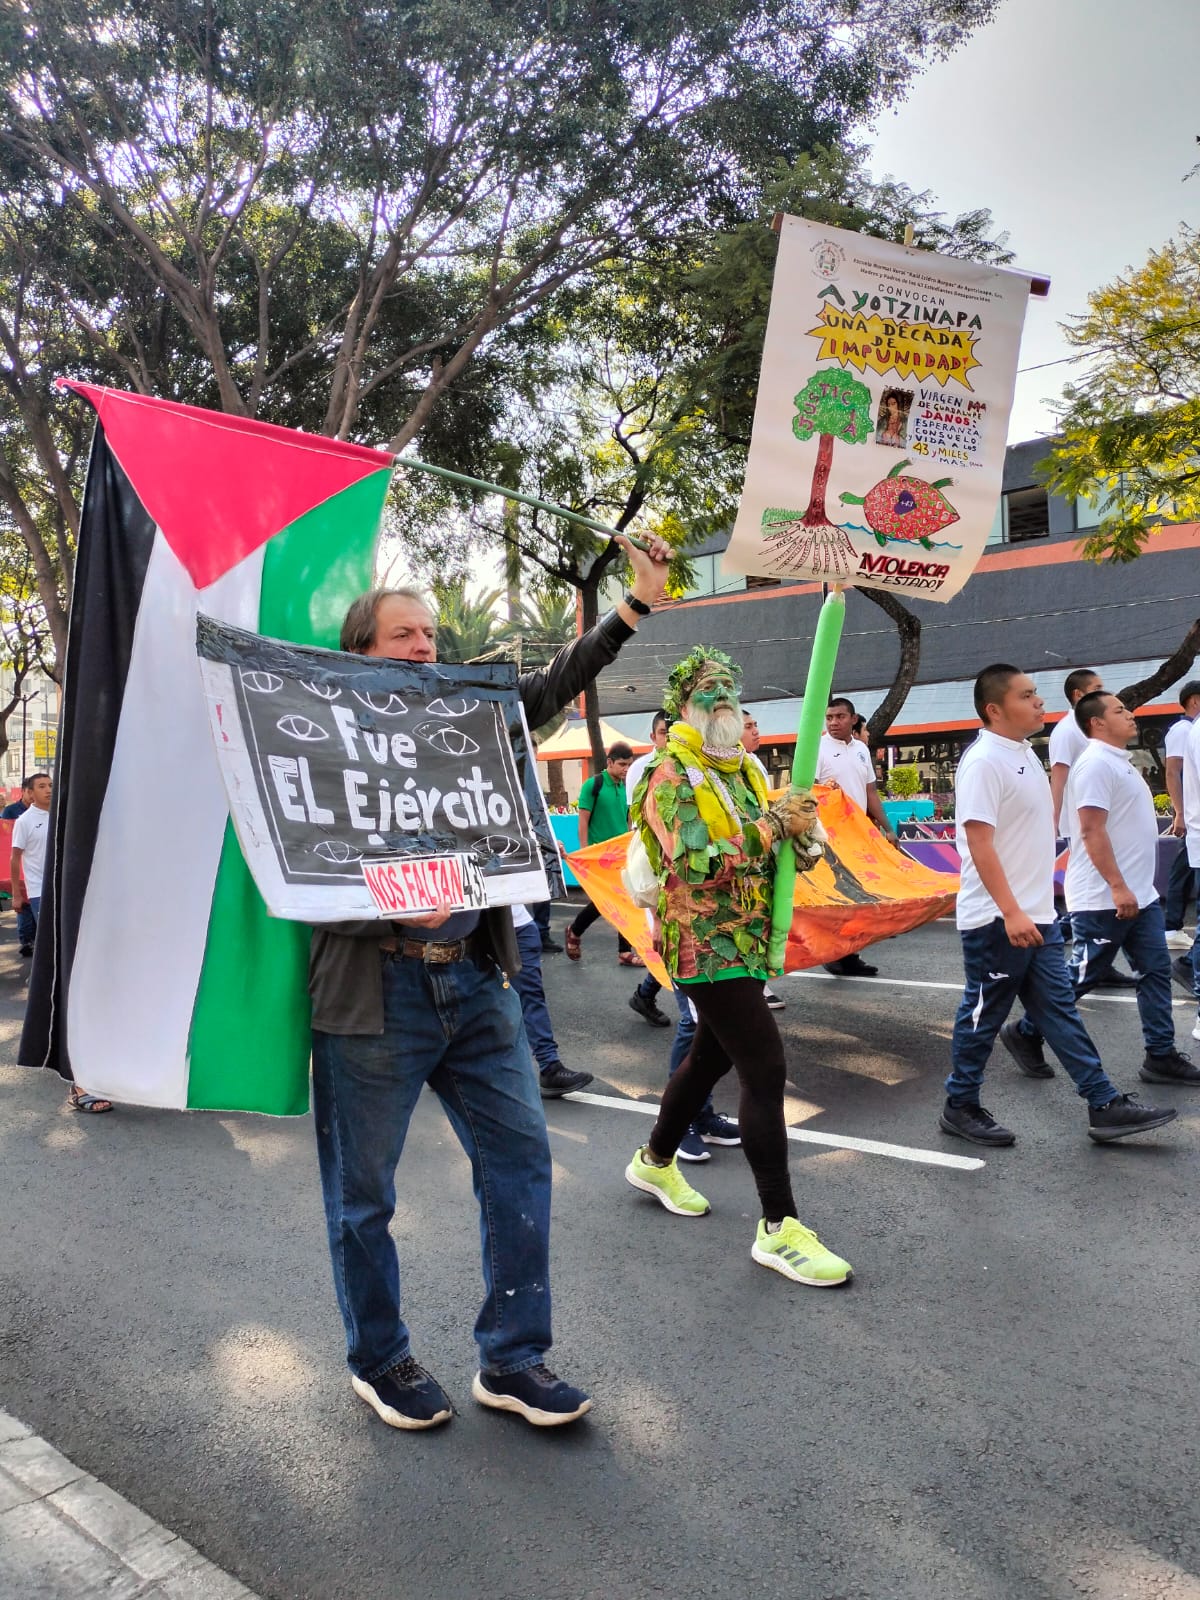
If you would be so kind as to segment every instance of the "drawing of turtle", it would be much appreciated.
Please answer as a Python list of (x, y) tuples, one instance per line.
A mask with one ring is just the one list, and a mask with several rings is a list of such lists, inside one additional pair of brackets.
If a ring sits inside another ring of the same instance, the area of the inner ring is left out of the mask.
[(838, 497), (845, 504), (863, 505), (867, 523), (881, 547), (890, 539), (918, 542), (926, 548), (931, 548), (931, 536), (958, 519), (958, 514), (940, 490), (954, 481), (948, 477), (931, 483), (915, 477), (900, 475), (912, 462), (905, 460), (897, 463), (884, 479), (862, 496), (845, 492)]

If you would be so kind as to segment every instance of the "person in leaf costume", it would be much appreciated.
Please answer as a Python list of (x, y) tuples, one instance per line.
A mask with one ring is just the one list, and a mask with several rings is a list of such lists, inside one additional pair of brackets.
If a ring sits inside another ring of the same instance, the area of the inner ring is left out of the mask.
[(672, 978), (693, 1003), (700, 1019), (690, 1053), (669, 1081), (655, 1126), (626, 1169), (626, 1180), (678, 1216), (704, 1216), (710, 1204), (684, 1180), (675, 1154), (715, 1084), (733, 1068), (740, 1080), (738, 1131), (756, 1184), (762, 1213), (751, 1252), (753, 1259), (796, 1282), (822, 1287), (845, 1282), (853, 1270), (798, 1220), (790, 1179), (783, 1097), (787, 1066), (778, 1027), (764, 996), (776, 850), (794, 849), (799, 870), (809, 870), (821, 853), (821, 833), (812, 791), (789, 791), (772, 804), (761, 768), (747, 757), (741, 741), (740, 672), (726, 654), (700, 645), (671, 672), (663, 704), (673, 719), (665, 749), (652, 758), (632, 797), (632, 824), (661, 885), (654, 917), (655, 944)]

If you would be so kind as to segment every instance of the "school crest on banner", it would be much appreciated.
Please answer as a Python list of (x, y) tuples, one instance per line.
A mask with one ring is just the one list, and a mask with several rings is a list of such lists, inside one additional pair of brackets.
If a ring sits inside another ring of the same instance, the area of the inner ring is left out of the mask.
[(810, 577), (944, 601), (958, 593), (977, 563), (996, 514), (1029, 278), (1020, 274), (787, 217), (783, 219), (747, 472), (734, 534), (723, 559), (724, 571), (772, 577)]

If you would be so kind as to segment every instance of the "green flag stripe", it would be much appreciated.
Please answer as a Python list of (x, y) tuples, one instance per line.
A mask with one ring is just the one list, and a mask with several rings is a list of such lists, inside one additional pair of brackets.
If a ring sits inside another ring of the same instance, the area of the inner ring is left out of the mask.
[[(268, 917), (229, 822), (223, 844), (189, 1044), (188, 1108), (250, 1110), (280, 1115), (301, 1115), (308, 1109), (308, 1071), (311, 1045), (307, 977), (309, 931), (303, 925)], [(265, 549), (258, 631), (297, 643), (336, 647), (343, 615), (352, 598), (371, 586), (379, 521), (390, 478), (389, 468), (370, 474), (278, 533)]]

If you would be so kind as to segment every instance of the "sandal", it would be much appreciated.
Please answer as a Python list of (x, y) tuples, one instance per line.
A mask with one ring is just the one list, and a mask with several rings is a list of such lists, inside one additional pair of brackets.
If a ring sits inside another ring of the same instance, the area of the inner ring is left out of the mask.
[(569, 926), (565, 931), (565, 948), (568, 959), (574, 961), (580, 961), (582, 954), (581, 939)]
[(114, 1108), (112, 1102), (102, 1097), (84, 1091), (77, 1086), (72, 1086), (69, 1092), (69, 1103), (73, 1109), (77, 1111), (97, 1114), (111, 1112)]
[(628, 967), (644, 968), (645, 962), (634, 951), (619, 953), (618, 960), (621, 965)]

